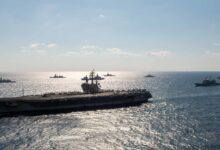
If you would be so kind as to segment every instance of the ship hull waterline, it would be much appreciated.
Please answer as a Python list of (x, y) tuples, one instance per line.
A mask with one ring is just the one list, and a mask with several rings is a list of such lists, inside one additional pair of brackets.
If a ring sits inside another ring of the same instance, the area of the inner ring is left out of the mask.
[(210, 84), (196, 83), (195, 82), (195, 86), (198, 87), (207, 87), (216, 86), (220, 86), (220, 83)]
[(39, 99), (39, 101), (36, 97), (34, 100), (26, 98), (25, 99), (21, 97), (19, 98), (14, 98), (0, 99), (0, 117), (9, 116), (14, 116), (23, 115), (32, 116), (45, 114), (49, 114), (66, 113), (76, 111), (85, 111), (90, 110), (107, 109), (118, 108), (123, 107), (138, 106), (149, 101), (147, 100), (152, 97), (149, 95), (150, 96), (142, 95), (104, 95), (102, 96), (94, 94), (96, 95), (65, 97), (54, 98), (44, 99)]

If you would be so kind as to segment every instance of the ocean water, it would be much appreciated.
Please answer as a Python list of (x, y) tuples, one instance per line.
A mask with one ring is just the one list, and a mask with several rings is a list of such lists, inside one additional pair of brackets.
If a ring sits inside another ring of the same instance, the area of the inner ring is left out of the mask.
[[(212, 87), (195, 87), (193, 83), (202, 81), (204, 77), (211, 76), (214, 78), (220, 77), (220, 72), (154, 72), (155, 78), (147, 78), (143, 77), (149, 72), (142, 73), (124, 72), (110, 72), (116, 75), (115, 77), (107, 77), (101, 84), (103, 89), (109, 89), (122, 90), (138, 88), (144, 88), (152, 92), (153, 97), (150, 102), (138, 107), (134, 107), (114, 109), (57, 114), (56, 115), (24, 116), (4, 118), (0, 118), (0, 149), (77, 149), (101, 149), (163, 149), (168, 150), (191, 149), (220, 149), (220, 86)], [(0, 76), (7, 77), (18, 82), (11, 84), (0, 84), (0, 97), (9, 97), (22, 95), (22, 88), (25, 95), (39, 94), (49, 92), (76, 91), (80, 91), (81, 78), (89, 72), (58, 72), (68, 78), (62, 79), (51, 79), (48, 77), (53, 76), (54, 72), (45, 72), (43, 73), (1, 73)], [(106, 72), (97, 72), (102, 76)]]

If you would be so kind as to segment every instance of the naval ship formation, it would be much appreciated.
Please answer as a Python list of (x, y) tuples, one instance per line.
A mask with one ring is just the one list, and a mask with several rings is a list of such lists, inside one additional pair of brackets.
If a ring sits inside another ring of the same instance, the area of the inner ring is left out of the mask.
[(150, 92), (144, 89), (129, 90), (127, 91), (102, 90), (99, 81), (104, 79), (97, 74), (97, 76), (93, 70), (89, 76), (90, 77), (86, 76), (81, 80), (86, 81), (81, 85), (83, 92), (77, 92), (55, 93), (51, 93), (40, 95), (24, 96), (20, 97), (8, 98), (0, 98), (0, 116), (4, 116), (27, 115), (32, 115), (47, 114), (68, 112), (75, 111), (80, 111), (102, 109), (113, 108), (131, 106), (137, 106), (148, 101), (152, 96)]

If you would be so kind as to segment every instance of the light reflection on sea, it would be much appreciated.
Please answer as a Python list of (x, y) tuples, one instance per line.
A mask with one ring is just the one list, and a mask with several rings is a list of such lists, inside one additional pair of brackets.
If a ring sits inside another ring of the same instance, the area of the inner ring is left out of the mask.
[[(147, 73), (115, 72), (111, 72), (116, 77), (109, 77), (105, 80), (101, 82), (103, 89), (122, 89), (145, 88), (151, 91), (154, 97), (150, 102), (138, 107), (80, 112), (75, 112), (64, 114), (35, 116), (33, 117), (24, 117), (0, 118), (0, 149), (220, 149), (220, 93), (220, 87), (199, 88), (195, 88), (193, 83), (201, 81), (204, 77), (212, 74), (215, 79), (220, 73), (201, 72), (183, 73), (179, 72), (173, 73), (151, 73), (157, 76), (154, 78), (143, 78)], [(80, 78), (87, 74), (87, 72), (70, 72), (56, 73), (66, 76), (66, 79), (49, 79), (54, 73), (45, 73), (13, 74), (1, 74), (17, 81), (16, 84), (4, 84), (0, 86), (1, 97), (19, 95), (19, 91), (24, 88), (27, 94), (38, 94), (48, 92), (54, 92), (80, 90)], [(102, 75), (107, 72), (97, 72)]]

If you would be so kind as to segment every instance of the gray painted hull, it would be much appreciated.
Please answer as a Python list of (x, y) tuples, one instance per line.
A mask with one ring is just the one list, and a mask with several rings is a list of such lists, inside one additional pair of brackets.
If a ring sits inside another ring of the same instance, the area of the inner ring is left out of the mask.
[(148, 101), (151, 96), (150, 92), (147, 91), (143, 92), (139, 92), (127, 93), (129, 92), (118, 93), (110, 92), (94, 94), (67, 95), (58, 96), (58, 95), (46, 97), (40, 96), (31, 96), (11, 98), (0, 98), (0, 116), (5, 116), (28, 115), (50, 114), (57, 113), (62, 113), (74, 111), (84, 111), (89, 110), (104, 109), (122, 107), (135, 106), (140, 105)]

